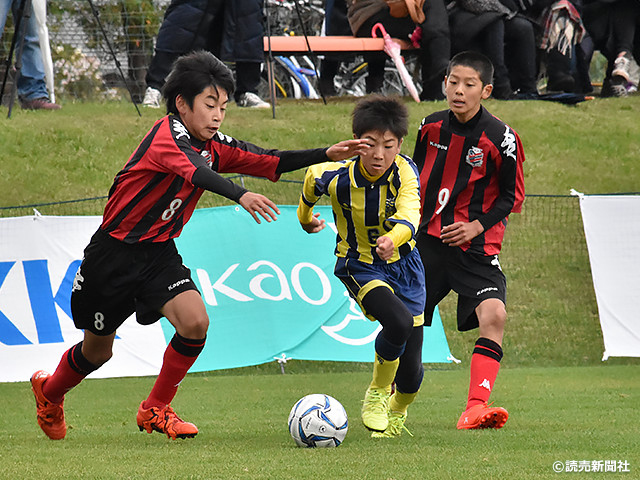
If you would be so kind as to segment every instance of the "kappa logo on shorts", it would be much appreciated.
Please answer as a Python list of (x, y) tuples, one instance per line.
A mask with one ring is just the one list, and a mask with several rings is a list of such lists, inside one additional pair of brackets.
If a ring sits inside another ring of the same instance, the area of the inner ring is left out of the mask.
[(491, 265), (496, 266), (501, 272), (502, 270), (499, 260), (498, 255), (494, 255), (494, 257), (491, 261)]
[(75, 291), (79, 291), (83, 288), (82, 287), (81, 283), (84, 281), (84, 277), (82, 276), (80, 272), (80, 268), (78, 268), (73, 283), (72, 292)]
[(469, 149), (466, 156), (466, 162), (472, 167), (477, 168), (483, 166), (484, 153), (482, 149), (474, 146)]
[(498, 288), (496, 287), (485, 287), (477, 292), (476, 295), (479, 296), (480, 296), (485, 293), (492, 291), (498, 291)]
[(186, 283), (190, 283), (191, 281), (191, 279), (187, 278), (180, 280), (167, 287), (168, 291), (170, 291)]

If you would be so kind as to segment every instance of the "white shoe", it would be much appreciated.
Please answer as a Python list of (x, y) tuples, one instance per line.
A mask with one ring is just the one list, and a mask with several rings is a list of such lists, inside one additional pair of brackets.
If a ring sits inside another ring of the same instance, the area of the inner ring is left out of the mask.
[(162, 96), (160, 91), (156, 89), (151, 87), (147, 87), (144, 98), (142, 104), (143, 106), (153, 108), (160, 108), (160, 101)]
[(613, 77), (621, 77), (625, 82), (629, 82), (630, 78), (630, 74), (631, 60), (629, 55), (625, 53), (625, 54), (617, 57), (614, 62), (614, 68), (611, 75)]
[(260, 98), (257, 94), (250, 92), (245, 93), (240, 95), (240, 96), (236, 103), (239, 107), (258, 108), (269, 108), (272, 106)]

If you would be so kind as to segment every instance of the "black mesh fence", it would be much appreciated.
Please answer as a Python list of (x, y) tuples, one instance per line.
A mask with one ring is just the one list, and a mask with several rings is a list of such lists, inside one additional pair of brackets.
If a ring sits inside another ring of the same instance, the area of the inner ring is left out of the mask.
[[(550, 259), (555, 266), (565, 265), (569, 269), (588, 267), (588, 259), (578, 197), (570, 196), (528, 195), (524, 203), (522, 214), (511, 214), (505, 238), (501, 258), (503, 266), (510, 271), (517, 271), (523, 266), (548, 265)], [(71, 215), (101, 215), (107, 198), (106, 196), (60, 202), (55, 202), (16, 206), (0, 207), (0, 217), (30, 216), (35, 214), (64, 216)]]

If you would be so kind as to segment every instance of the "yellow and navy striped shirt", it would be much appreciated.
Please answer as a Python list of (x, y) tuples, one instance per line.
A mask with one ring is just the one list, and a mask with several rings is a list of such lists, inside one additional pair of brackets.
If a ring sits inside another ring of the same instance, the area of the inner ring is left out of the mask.
[[(359, 157), (341, 162), (330, 162), (314, 165), (308, 168), (298, 208), (298, 218), (303, 225), (312, 221), (313, 207), (324, 194), (330, 197), (337, 233), (336, 256), (353, 258), (368, 264), (392, 263), (407, 255), (415, 246), (414, 238), (420, 219), (419, 177), (416, 166), (409, 157), (398, 154), (388, 170), (378, 178), (371, 179), (361, 165)], [(396, 247), (393, 256), (387, 261), (382, 260), (376, 253), (376, 239), (382, 235), (391, 237)]]

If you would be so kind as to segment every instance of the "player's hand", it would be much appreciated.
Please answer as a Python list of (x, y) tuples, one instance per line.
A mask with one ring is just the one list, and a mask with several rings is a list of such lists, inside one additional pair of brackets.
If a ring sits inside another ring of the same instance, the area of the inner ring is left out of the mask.
[(249, 212), (256, 222), (260, 224), (261, 222), (258, 215), (262, 216), (267, 222), (275, 221), (280, 212), (275, 203), (263, 195), (251, 192), (247, 192), (241, 196), (238, 202), (247, 212)]
[(338, 161), (348, 159), (363, 154), (370, 148), (370, 144), (365, 139), (353, 139), (342, 141), (331, 146), (326, 152), (327, 157), (333, 161)]
[(376, 247), (376, 252), (381, 259), (386, 261), (390, 259), (394, 252), (395, 246), (391, 238), (387, 236), (379, 236), (376, 241), (377, 246)]
[(310, 234), (312, 233), (316, 233), (320, 231), (325, 228), (326, 224), (325, 220), (319, 218), (320, 213), (314, 213), (311, 222), (306, 224), (300, 223), (303, 230)]
[(441, 233), (441, 239), (443, 243), (453, 247), (460, 246), (470, 241), (484, 231), (482, 224), (477, 219), (469, 223), (467, 222), (456, 222), (442, 228)]

